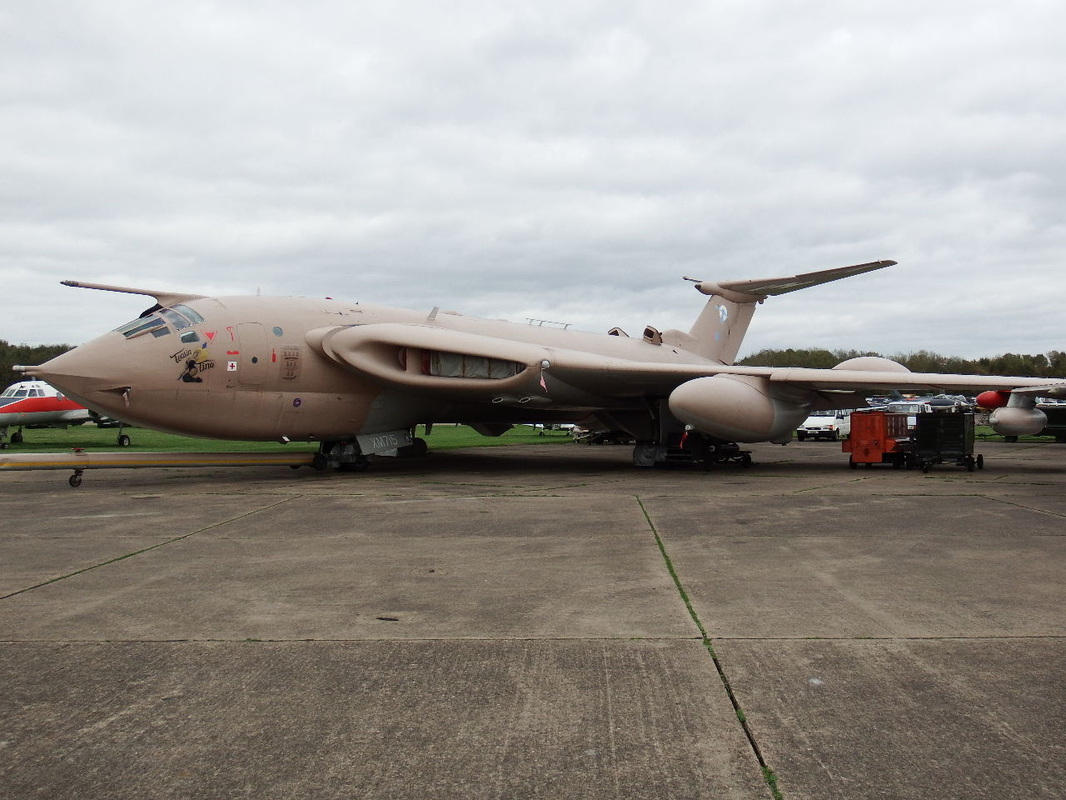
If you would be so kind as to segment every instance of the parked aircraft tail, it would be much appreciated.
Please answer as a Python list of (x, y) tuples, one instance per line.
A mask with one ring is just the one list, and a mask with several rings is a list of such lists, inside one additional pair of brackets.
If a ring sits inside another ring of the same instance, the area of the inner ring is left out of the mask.
[(761, 279), (744, 281), (711, 282), (685, 278), (694, 282), (697, 290), (711, 297), (688, 333), (669, 331), (663, 333), (663, 341), (674, 344), (709, 359), (725, 364), (733, 364), (757, 305), (768, 297), (787, 293), (894, 265), (896, 261), (884, 260), (874, 262), (802, 274), (790, 277)]

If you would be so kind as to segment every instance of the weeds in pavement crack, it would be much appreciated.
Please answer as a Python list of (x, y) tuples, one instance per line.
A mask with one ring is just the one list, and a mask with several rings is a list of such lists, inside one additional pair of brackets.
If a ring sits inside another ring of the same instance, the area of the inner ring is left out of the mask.
[(766, 762), (745, 714), (728, 679), (722, 663), (715, 651), (712, 642), (689, 597), (666, 550), (665, 545), (641, 498), (637, 495), (636, 500), (654, 537), (665, 564), (678, 592), (701, 636), (702, 641), (710, 656), (730, 702), (760, 767), (763, 777), (775, 800), (783, 800), (783, 795), (778, 785), (778, 777), (774, 771)]

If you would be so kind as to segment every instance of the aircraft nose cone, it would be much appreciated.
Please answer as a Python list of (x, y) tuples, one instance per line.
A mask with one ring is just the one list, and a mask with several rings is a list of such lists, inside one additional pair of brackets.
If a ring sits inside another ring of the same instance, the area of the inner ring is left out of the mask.
[(89, 407), (112, 411), (123, 405), (123, 394), (130, 389), (128, 377), (124, 383), (115, 377), (115, 357), (109, 344), (98, 339), (60, 355), (41, 365), (27, 369), (25, 374), (49, 383), (73, 399)]

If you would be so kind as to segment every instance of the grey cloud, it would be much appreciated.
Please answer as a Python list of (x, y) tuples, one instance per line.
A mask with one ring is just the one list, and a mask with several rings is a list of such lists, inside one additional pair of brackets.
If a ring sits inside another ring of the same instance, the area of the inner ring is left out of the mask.
[(1066, 292), (1060, 273), (1066, 238), (1061, 216), (1066, 105), (1059, 90), (1066, 73), (1057, 38), (1065, 12), (1036, 0), (1005, 7), (967, 4), (719, 3), (539, 3), (518, 7), (480, 2), (378, 4), (317, 1), (297, 6), (276, 2), (145, 6), (126, 2), (32, 4), (5, 11), (0, 25), (11, 45), (0, 52), (0, 269), (9, 299), (0, 338), (32, 342), (84, 339), (122, 322), (130, 301), (60, 289), (63, 277), (208, 291), (346, 296), (386, 304), (449, 308), (496, 317), (563, 319), (591, 329), (689, 326), (702, 302), (678, 277), (758, 278), (885, 257), (902, 262), (893, 270), (767, 302), (752, 328), (748, 346), (836, 346), (898, 351), (920, 347), (969, 355), (1064, 348), (1052, 319)]

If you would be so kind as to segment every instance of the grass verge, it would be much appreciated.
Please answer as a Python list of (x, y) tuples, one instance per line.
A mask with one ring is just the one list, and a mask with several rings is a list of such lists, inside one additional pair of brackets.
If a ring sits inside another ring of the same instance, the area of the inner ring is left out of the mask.
[[(158, 452), (313, 452), (318, 450), (318, 442), (294, 442), (290, 443), (235, 441), (173, 435), (144, 428), (125, 427), (122, 432), (131, 438), (130, 451)], [(425, 438), (431, 450), (440, 450), (470, 447), (524, 444), (557, 444), (572, 442), (568, 432), (546, 430), (526, 425), (516, 426), (500, 437), (484, 437), (467, 426), (451, 425), (435, 425), (427, 438), (423, 425), (417, 427), (416, 435)], [(120, 449), (117, 444), (118, 428), (100, 428), (91, 423), (65, 429), (55, 428), (27, 429), (23, 432), (24, 442), (8, 446), (8, 453), (34, 453), (67, 452), (73, 449), (112, 451)]]

